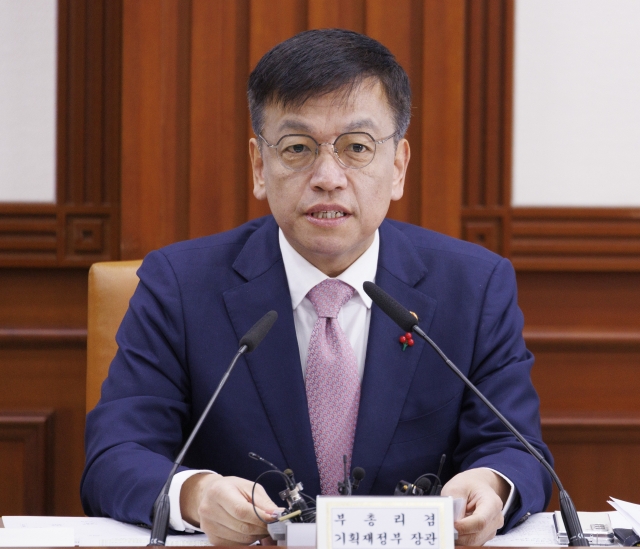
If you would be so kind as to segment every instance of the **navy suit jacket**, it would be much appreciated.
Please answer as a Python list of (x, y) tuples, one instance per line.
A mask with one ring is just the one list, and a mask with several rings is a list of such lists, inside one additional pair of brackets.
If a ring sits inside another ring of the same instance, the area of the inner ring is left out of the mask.
[[(316, 496), (320, 489), (290, 297), (274, 219), (270, 216), (247, 223), (233, 231), (172, 245), (148, 255), (138, 273), (141, 279), (117, 335), (119, 349), (103, 387), (101, 401), (86, 419), (86, 463), (81, 489), (85, 513), (136, 523), (150, 523), (153, 504), (166, 478), (174, 458), (208, 401), (238, 347), (239, 338), (270, 309), (278, 312), (277, 322), (255, 352), (241, 358), (188, 453), (184, 465), (254, 480), (266, 468), (246, 455), (252, 450), (282, 468), (290, 467), (309, 495)], [(548, 474), (420, 338), (404, 352), (398, 340), (402, 330), (373, 305), (352, 463), (367, 470), (357, 494), (391, 495), (399, 479), (412, 481), (423, 473), (436, 473), (441, 454), (447, 455), (443, 481), (468, 468), (491, 467), (513, 480), (519, 495), (505, 528), (512, 526), (524, 513), (544, 510), (550, 496), (551, 482)], [(420, 317), (420, 326), (548, 460), (552, 459), (541, 439), (538, 398), (529, 378), (533, 359), (522, 340), (523, 316), (518, 308), (514, 273), (510, 263), (485, 249), (411, 225), (385, 220), (380, 227), (380, 253), (375, 282)], [(283, 486), (280, 478), (267, 475), (262, 482), (275, 503)]]

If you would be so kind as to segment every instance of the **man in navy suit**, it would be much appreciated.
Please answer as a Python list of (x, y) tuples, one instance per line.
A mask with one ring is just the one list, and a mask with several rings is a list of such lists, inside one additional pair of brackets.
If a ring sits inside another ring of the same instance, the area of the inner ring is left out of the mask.
[[(103, 387), (101, 402), (87, 417), (87, 462), (82, 483), (83, 504), (88, 515), (104, 515), (131, 522), (150, 523), (153, 503), (165, 480), (175, 456), (210, 397), (245, 331), (268, 310), (278, 311), (278, 322), (254, 353), (242, 358), (216, 403), (171, 487), (173, 529), (203, 529), (215, 544), (248, 544), (267, 535), (250, 502), (252, 480), (265, 469), (246, 455), (252, 450), (283, 468), (291, 467), (311, 497), (320, 493), (320, 479), (305, 390), (307, 351), (317, 315), (307, 295), (311, 289), (327, 278), (336, 278), (355, 290), (336, 318), (354, 353), (361, 395), (351, 463), (367, 470), (358, 494), (392, 494), (396, 482), (437, 470), (441, 454), (446, 453), (444, 494), (467, 500), (467, 515), (456, 523), (462, 545), (482, 544), (501, 527), (510, 528), (526, 513), (544, 510), (552, 488), (546, 472), (444, 365), (432, 349), (419, 340), (406, 349), (399, 342), (400, 331), (364, 294), (361, 283), (371, 279), (419, 316), (421, 327), (548, 459), (552, 459), (540, 437), (538, 399), (529, 377), (533, 359), (522, 341), (523, 317), (517, 306), (515, 276), (509, 262), (481, 248), (410, 225), (384, 220), (391, 200), (401, 199), (410, 152), (404, 136), (411, 116), (408, 77), (383, 45), (357, 33), (335, 29), (304, 32), (277, 46), (263, 57), (249, 79), (249, 99), (255, 138), (249, 141), (256, 198), (268, 201), (273, 215), (250, 222), (230, 232), (173, 245), (148, 255), (140, 269), (140, 282), (117, 336), (119, 350)], [(276, 498), (282, 484), (268, 478), (256, 489), (255, 504), (262, 519), (268, 521), (277, 509)]]

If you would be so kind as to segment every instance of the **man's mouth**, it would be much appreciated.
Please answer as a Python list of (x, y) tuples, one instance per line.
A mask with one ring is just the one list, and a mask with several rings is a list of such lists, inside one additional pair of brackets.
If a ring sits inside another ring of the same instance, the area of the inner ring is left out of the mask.
[(343, 211), (335, 211), (331, 210), (329, 211), (318, 211), (311, 214), (313, 218), (322, 219), (332, 219), (342, 217), (346, 215)]

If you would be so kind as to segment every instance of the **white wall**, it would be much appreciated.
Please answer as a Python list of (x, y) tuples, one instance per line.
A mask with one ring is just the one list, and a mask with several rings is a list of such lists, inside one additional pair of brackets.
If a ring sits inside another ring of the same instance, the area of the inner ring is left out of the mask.
[(640, 206), (640, 0), (516, 0), (513, 172), (513, 206)]
[(57, 5), (56, 0), (0, 0), (0, 202), (55, 202), (56, 79)]

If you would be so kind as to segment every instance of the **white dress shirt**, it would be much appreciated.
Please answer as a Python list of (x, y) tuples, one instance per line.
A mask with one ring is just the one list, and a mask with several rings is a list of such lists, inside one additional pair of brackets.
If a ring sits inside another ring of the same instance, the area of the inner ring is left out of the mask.
[[(363, 291), (363, 282), (368, 281), (374, 282), (377, 267), (379, 250), (379, 234), (376, 230), (373, 243), (351, 266), (335, 278), (348, 284), (355, 289), (353, 296), (338, 312), (338, 323), (346, 335), (356, 355), (359, 378), (362, 382), (370, 322), (372, 299)], [(307, 354), (312, 331), (318, 317), (314, 307), (306, 296), (311, 289), (329, 277), (314, 266), (293, 249), (280, 230), (279, 235), (279, 242), (291, 297), (295, 327), (303, 375), (306, 371)]]
[[(338, 322), (345, 333), (354, 351), (357, 360), (359, 379), (363, 378), (370, 321), (372, 301), (363, 289), (363, 282), (368, 281), (375, 281), (380, 245), (379, 234), (376, 229), (373, 243), (351, 266), (336, 278), (352, 286), (355, 290), (353, 296), (341, 309), (338, 315)], [(305, 375), (308, 349), (311, 334), (317, 318), (317, 314), (307, 295), (312, 288), (329, 277), (301, 256), (289, 243), (280, 228), (279, 233), (279, 242), (291, 298), (297, 340), (303, 375)], [(180, 511), (180, 491), (183, 483), (194, 474), (213, 471), (197, 470), (178, 472), (174, 477), (169, 491), (170, 503), (170, 525), (174, 530), (192, 532), (201, 530), (183, 521)], [(511, 485), (511, 492), (503, 510), (503, 516), (511, 504), (515, 492), (513, 483), (501, 473), (495, 471)]]

